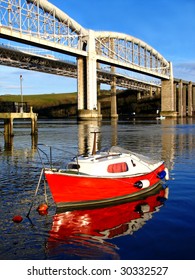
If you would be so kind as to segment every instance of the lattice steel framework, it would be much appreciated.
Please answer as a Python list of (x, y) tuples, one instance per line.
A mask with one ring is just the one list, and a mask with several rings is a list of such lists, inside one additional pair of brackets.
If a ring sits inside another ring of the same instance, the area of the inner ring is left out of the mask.
[(0, 24), (7, 27), (20, 32), (49, 41), (74, 48), (80, 48), (83, 46), (79, 44), (79, 37), (86, 35), (86, 30), (63, 12), (56, 7), (45, 0), (2, 0), (0, 3)]
[(150, 46), (144, 42), (134, 37), (127, 35), (119, 33), (109, 32), (96, 32), (96, 53), (98, 54), (98, 58), (103, 61), (104, 59), (100, 58), (99, 56), (101, 56), (107, 59), (109, 57), (113, 62), (113, 60), (117, 61), (118, 65), (120, 65), (125, 68), (126, 64), (131, 64), (130, 68), (135, 71), (148, 73), (154, 76), (165, 76), (169, 77), (171, 75), (170, 70), (170, 63), (161, 55), (154, 49)]
[[(55, 46), (55, 50), (62, 51), (63, 47), (68, 47), (64, 51), (71, 54), (71, 55), (87, 57), (89, 52), (89, 45), (91, 33), (59, 9), (47, 1), (45, 0), (0, 0), (0, 36), (6, 38), (7, 30), (9, 31), (9, 37), (13, 36), (13, 31), (16, 31), (14, 37), (18, 36), (18, 40), (22, 41), (22, 36), (27, 34), (26, 41), (29, 39), (29, 44), (41, 44), (37, 39), (40, 39), (45, 48)], [(173, 76), (170, 64), (166, 59), (150, 46), (144, 42), (131, 36), (119, 33), (107, 32), (94, 32), (95, 48), (96, 57), (97, 61), (130, 70), (146, 74), (157, 78), (168, 79)], [(49, 44), (50, 41), (53, 45)]]
[[(51, 55), (41, 55), (36, 53), (37, 49), (25, 49), (25, 48), (21, 51), (19, 47), (12, 47), (0, 44), (0, 65), (5, 65), (9, 67), (15, 67), (23, 69), (30, 70), (52, 74), (57, 75), (68, 77), (77, 78), (77, 67), (76, 62), (69, 61), (65, 60), (61, 60)], [(134, 77), (125, 76), (118, 73), (112, 73), (108, 70), (98, 69), (97, 72), (97, 81), (101, 83), (110, 85), (110, 84), (113, 79), (113, 75), (116, 79), (116, 86), (130, 89), (136, 89), (141, 91), (150, 90), (150, 86), (156, 88), (161, 86), (155, 83), (139, 80)], [(33, 50), (36, 52), (34, 54)]]

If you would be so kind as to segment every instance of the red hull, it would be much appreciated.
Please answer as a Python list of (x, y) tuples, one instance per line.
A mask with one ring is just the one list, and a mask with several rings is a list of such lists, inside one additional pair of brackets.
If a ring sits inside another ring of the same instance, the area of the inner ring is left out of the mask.
[[(56, 173), (44, 172), (54, 200), (58, 207), (62, 206), (78, 204), (82, 205), (91, 203), (94, 204), (111, 201), (114, 201), (136, 195), (150, 190), (160, 183), (161, 179), (158, 178), (157, 174), (165, 169), (164, 163), (155, 170), (150, 173), (144, 175), (132, 177), (120, 178), (103, 178), (72, 175), (64, 173)], [(140, 189), (134, 186), (135, 183), (141, 180), (145, 180), (146, 179), (150, 181), (150, 186), (144, 189)]]

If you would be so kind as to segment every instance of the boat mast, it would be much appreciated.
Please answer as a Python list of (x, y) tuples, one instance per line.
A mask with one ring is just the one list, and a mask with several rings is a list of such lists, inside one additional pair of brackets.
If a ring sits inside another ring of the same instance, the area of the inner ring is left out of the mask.
[(101, 132), (95, 131), (94, 132), (90, 132), (94, 134), (94, 139), (93, 144), (92, 155), (95, 155), (96, 153), (96, 134)]

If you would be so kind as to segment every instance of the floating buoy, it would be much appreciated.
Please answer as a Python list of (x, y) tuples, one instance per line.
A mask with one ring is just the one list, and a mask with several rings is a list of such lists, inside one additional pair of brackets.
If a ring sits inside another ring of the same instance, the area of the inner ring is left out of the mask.
[(12, 221), (16, 223), (19, 223), (24, 219), (19, 215), (15, 216), (12, 218)]
[(134, 182), (134, 186), (141, 189), (142, 188), (146, 188), (150, 186), (150, 184), (149, 180), (145, 179), (146, 180), (141, 180), (136, 182), (135, 184)]
[(157, 177), (160, 179), (164, 179), (166, 175), (166, 171), (164, 170), (163, 170), (157, 174)]
[(40, 204), (37, 209), (37, 211), (44, 211), (48, 209), (48, 205), (46, 204)]
[(46, 204), (40, 204), (37, 209), (37, 211), (38, 211), (40, 215), (47, 215), (48, 213), (48, 205)]

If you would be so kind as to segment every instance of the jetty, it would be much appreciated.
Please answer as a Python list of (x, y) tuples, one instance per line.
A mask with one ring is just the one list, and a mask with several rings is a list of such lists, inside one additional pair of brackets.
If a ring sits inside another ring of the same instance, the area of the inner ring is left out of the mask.
[(12, 137), (14, 136), (13, 125), (15, 119), (30, 119), (31, 121), (31, 135), (34, 136), (38, 134), (37, 122), (37, 118), (38, 114), (33, 112), (33, 108), (31, 105), (30, 108), (26, 102), (1, 102), (1, 109), (2, 107), (0, 114), (0, 119), (4, 119), (4, 134), (6, 138)]

